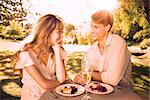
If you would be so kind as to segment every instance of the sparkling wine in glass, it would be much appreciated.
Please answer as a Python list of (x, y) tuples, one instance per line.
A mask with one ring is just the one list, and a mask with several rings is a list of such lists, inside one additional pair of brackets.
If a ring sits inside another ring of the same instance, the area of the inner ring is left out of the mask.
[[(83, 58), (82, 65), (82, 73), (85, 83), (85, 88), (88, 84), (89, 83), (90, 83), (92, 76), (93, 67), (87, 64), (89, 63), (84, 59)], [(91, 97), (87, 95), (87, 90), (86, 93), (81, 100), (88, 100), (90, 97), (91, 99)]]
[(82, 66), (81, 64), (82, 70), (82, 74), (84, 79), (87, 85), (91, 80), (93, 68), (92, 66), (88, 64), (87, 60), (86, 60), (84, 56), (84, 59), (82, 61)]
[(85, 72), (87, 71), (83, 72), (83, 76), (86, 83), (87, 85), (91, 80), (91, 76), (92, 72), (87, 72), (89, 71)]

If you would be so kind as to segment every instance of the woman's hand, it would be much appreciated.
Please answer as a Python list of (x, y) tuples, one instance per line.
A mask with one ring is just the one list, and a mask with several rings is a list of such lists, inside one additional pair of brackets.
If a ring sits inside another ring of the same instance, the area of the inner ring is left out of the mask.
[(61, 46), (61, 45), (57, 43), (55, 43), (52, 47), (52, 48), (54, 51), (54, 53), (58, 53), (59, 52), (60, 54)]
[(54, 52), (55, 61), (56, 71), (56, 76), (60, 83), (63, 83), (65, 81), (66, 75), (66, 71), (64, 66), (64, 62), (62, 58), (61, 51), (61, 47), (62, 49), (61, 44), (55, 43), (52, 47), (52, 48)]
[(82, 72), (79, 72), (75, 77), (74, 82), (82, 85), (85, 85), (85, 81), (83, 77)]
[[(47, 90), (53, 90), (58, 86), (61, 84), (58, 80), (51, 80), (51, 85), (53, 85), (53, 87)], [(50, 83), (49, 81), (48, 85)]]

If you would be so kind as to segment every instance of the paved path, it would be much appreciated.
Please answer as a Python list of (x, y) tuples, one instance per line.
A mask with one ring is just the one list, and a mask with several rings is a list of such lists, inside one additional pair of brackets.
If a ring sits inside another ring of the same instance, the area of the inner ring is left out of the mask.
[[(10, 40), (6, 40), (0, 39), (0, 51), (9, 50), (13, 51), (17, 51), (24, 46), (25, 42), (27, 41), (31, 41), (31, 40), (30, 36), (29, 39), (27, 36), (24, 41), (14, 42)], [(77, 45), (67, 44), (63, 44), (64, 49), (69, 52), (76, 52), (87, 51), (89, 47), (92, 47), (89, 45)], [(129, 51), (131, 52), (138, 53), (136, 52), (141, 53), (148, 53), (146, 52), (150, 51), (150, 48), (149, 48), (145, 50), (141, 50), (141, 48), (136, 46), (131, 46), (133, 47), (128, 47)]]
[(19, 42), (15, 42), (6, 40), (0, 39), (0, 51), (9, 50), (14, 51), (18, 51), (21, 47), (21, 43)]
[[(0, 39), (0, 51), (10, 50), (13, 51), (17, 51), (24, 46), (24, 42), (23, 41), (17, 42), (12, 42), (14, 41)], [(63, 44), (64, 49), (69, 52), (74, 52), (87, 51), (90, 46), (88, 45), (77, 45), (67, 44)]]

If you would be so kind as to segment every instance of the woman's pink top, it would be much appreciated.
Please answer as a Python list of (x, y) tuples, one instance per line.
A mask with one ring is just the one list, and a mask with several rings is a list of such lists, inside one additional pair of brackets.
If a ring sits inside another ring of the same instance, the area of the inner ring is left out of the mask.
[(103, 54), (101, 54), (98, 46), (98, 42), (95, 43), (87, 52), (86, 59), (88, 64), (93, 66), (95, 71), (97, 71), (101, 72), (101, 74), (102, 82), (115, 86), (117, 85), (126, 87), (130, 87), (131, 89), (131, 68), (130, 55), (128, 50), (127, 47), (125, 40), (121, 37), (117, 35), (113, 34), (109, 34), (106, 43), (105, 48)]
[[(46, 66), (42, 63), (39, 62), (39, 60), (37, 60), (37, 55), (34, 53), (33, 52), (29, 54), (29, 52), (28, 51), (24, 51), (19, 54), (19, 59), (16, 64), (16, 69), (21, 69), (23, 70), (23, 74), (22, 81), (23, 85), (21, 97), (21, 100), (38, 100), (39, 98), (46, 90), (45, 90), (42, 88), (40, 86), (26, 71), (24, 68), (26, 67), (30, 67), (32, 65), (36, 65), (37, 68), (45, 78), (51, 80), (51, 79), (55, 79), (55, 77), (59, 77), (60, 76), (55, 76), (56, 69), (55, 68), (55, 61), (52, 60), (51, 55), (49, 55), (48, 62), (47, 61), (47, 66)], [(63, 59), (64, 59), (66, 55), (65, 56), (65, 52), (62, 53), (64, 53), (63, 55)]]

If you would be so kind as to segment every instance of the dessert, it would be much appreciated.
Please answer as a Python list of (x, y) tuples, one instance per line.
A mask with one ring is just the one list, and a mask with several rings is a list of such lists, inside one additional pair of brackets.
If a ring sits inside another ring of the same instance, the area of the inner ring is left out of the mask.
[(107, 90), (105, 87), (100, 85), (100, 83), (93, 83), (90, 87), (92, 91), (95, 90), (97, 90), (99, 92), (106, 92)]
[(77, 88), (74, 86), (66, 86), (62, 89), (62, 93), (67, 94), (75, 94), (77, 92)]
[(72, 88), (70, 87), (63, 87), (65, 88), (61, 91), (66, 94), (70, 94), (72, 90)]

